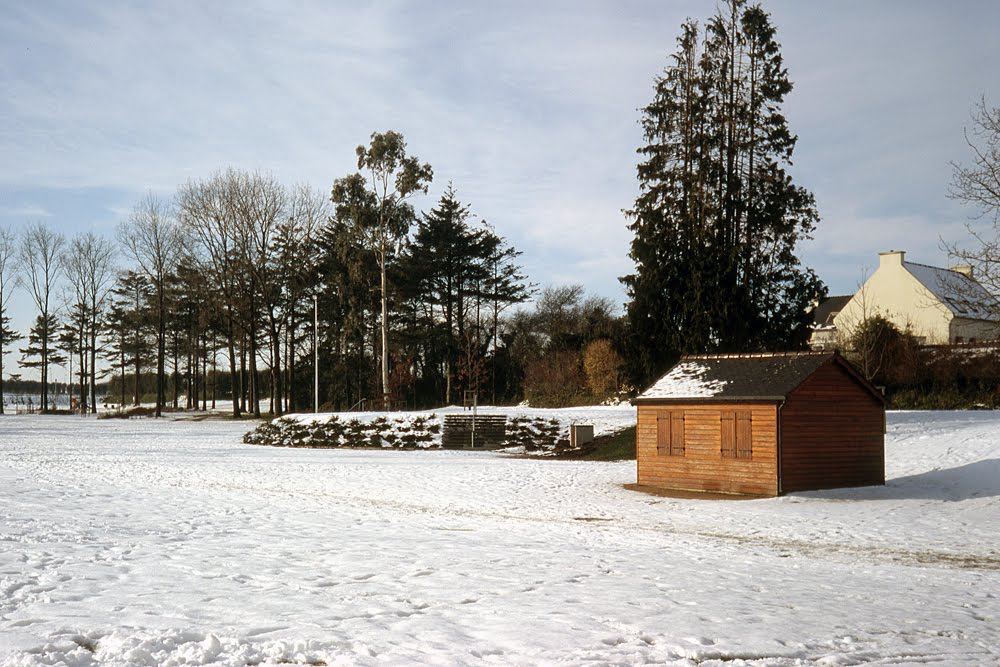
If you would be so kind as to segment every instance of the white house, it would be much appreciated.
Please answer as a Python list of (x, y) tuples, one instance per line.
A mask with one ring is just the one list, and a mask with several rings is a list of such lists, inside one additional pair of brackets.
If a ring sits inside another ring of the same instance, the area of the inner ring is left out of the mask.
[(857, 325), (867, 317), (880, 315), (891, 321), (902, 330), (907, 329), (922, 342), (929, 344), (950, 344), (1000, 338), (1000, 302), (975, 280), (971, 266), (960, 266), (946, 269), (905, 261), (905, 251), (881, 252), (878, 268), (832, 319), (839, 337), (848, 339)]

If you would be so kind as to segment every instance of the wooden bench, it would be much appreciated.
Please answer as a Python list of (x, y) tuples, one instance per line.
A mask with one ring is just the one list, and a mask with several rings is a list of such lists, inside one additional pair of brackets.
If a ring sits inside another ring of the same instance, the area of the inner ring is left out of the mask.
[(442, 437), (442, 447), (452, 449), (497, 449), (506, 445), (506, 415), (482, 414), (474, 416), (470, 414), (450, 414), (444, 416), (444, 427)]

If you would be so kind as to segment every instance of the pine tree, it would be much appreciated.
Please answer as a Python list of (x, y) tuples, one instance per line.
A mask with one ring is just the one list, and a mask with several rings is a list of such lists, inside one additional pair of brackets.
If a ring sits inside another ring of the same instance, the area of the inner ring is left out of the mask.
[(0, 309), (0, 414), (4, 414), (4, 366), (3, 359), (9, 344), (21, 338), (20, 334), (15, 330), (10, 327), (11, 319)]
[(525, 301), (532, 293), (515, 260), (520, 254), (484, 222), (480, 225), (473, 224), (468, 206), (459, 201), (454, 188), (450, 183), (437, 205), (421, 217), (399, 268), (399, 282), (418, 315), (413, 318), (411, 338), (423, 348), (431, 374), (439, 364), (443, 368), (435, 373), (443, 378), (443, 393), (436, 396), (451, 404), (458, 379), (464, 380), (463, 388), (477, 390), (486, 373), (486, 355), (490, 347), (496, 350), (499, 316), (507, 306)]
[(78, 407), (82, 414), (86, 414), (88, 407), (88, 372), (87, 357), (89, 350), (89, 334), (88, 325), (91, 320), (90, 311), (84, 303), (76, 303), (70, 309), (68, 315), (68, 321), (63, 324), (58, 335), (58, 344), (60, 349), (66, 353), (69, 366), (70, 385), (72, 389), (74, 357), (76, 358), (76, 373), (79, 381), (78, 388), (79, 393)]
[[(427, 305), (427, 324), (423, 330), (431, 337), (424, 340), (429, 343), (436, 341), (443, 350), (445, 388), (443, 397), (446, 404), (450, 404), (459, 344), (464, 332), (466, 301), (477, 279), (485, 278), (476, 260), (480, 254), (481, 235), (469, 227), (469, 209), (458, 200), (454, 189), (450, 183), (437, 205), (420, 218), (401, 271), (409, 282), (409, 291)], [(435, 308), (439, 309), (441, 320), (437, 319)], [(434, 326), (438, 320), (442, 326)]]
[(54, 313), (50, 312), (47, 317), (39, 314), (29, 331), (27, 346), (19, 350), (22, 356), (18, 364), (25, 368), (38, 369), (43, 380), (41, 410), (46, 413), (52, 406), (48, 398), (48, 386), (50, 382), (48, 369), (52, 364), (61, 365), (67, 361), (56, 346), (58, 341), (57, 334), (60, 329), (60, 325)]
[(131, 368), (132, 380), (132, 403), (138, 406), (142, 398), (141, 382), (142, 369), (150, 364), (150, 357), (155, 358), (151, 350), (150, 340), (156, 333), (152, 331), (153, 315), (153, 288), (145, 275), (132, 271), (126, 271), (121, 274), (111, 293), (111, 303), (104, 321), (110, 345), (106, 352), (106, 358), (121, 370), (121, 403), (123, 408), (126, 401), (126, 378)]
[(639, 149), (640, 193), (628, 214), (635, 237), (630, 252), (637, 271), (622, 279), (630, 295), (627, 312), (637, 380), (649, 379), (679, 353), (764, 350), (803, 346), (807, 335), (806, 305), (824, 289), (814, 272), (801, 266), (795, 253), (798, 242), (809, 237), (818, 219), (812, 194), (793, 183), (787, 172), (796, 140), (779, 108), (792, 88), (769, 17), (758, 5), (747, 6), (746, 0), (729, 0), (702, 29), (693, 21), (685, 22), (670, 64), (656, 82), (654, 99), (643, 111), (644, 146)]
[(521, 266), (517, 263), (517, 259), (522, 253), (508, 244), (506, 239), (496, 234), (494, 229), (484, 221), (487, 229), (484, 240), (487, 275), (483, 285), (483, 296), (488, 302), (490, 311), (492, 347), (491, 360), (491, 403), (497, 404), (498, 377), (502, 373), (497, 360), (501, 357), (500, 342), (500, 318), (504, 311), (514, 305), (524, 303), (535, 293), (535, 286), (530, 283)]

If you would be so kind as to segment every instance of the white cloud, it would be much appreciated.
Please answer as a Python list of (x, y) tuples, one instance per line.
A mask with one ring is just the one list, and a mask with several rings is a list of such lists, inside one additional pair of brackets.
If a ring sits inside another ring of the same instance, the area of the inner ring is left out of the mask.
[(0, 208), (0, 215), (13, 218), (47, 218), (53, 215), (49, 210), (37, 205), (27, 204), (22, 206), (6, 207)]

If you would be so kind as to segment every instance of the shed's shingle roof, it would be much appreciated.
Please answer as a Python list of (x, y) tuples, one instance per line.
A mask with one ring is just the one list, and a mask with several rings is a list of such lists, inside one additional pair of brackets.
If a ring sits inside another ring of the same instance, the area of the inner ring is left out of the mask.
[(782, 400), (827, 361), (840, 356), (835, 352), (798, 352), (762, 354), (685, 356), (665, 375), (636, 399), (640, 402), (667, 399), (756, 400)]

